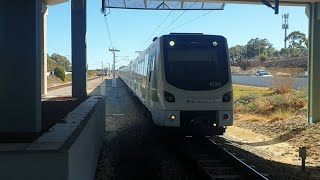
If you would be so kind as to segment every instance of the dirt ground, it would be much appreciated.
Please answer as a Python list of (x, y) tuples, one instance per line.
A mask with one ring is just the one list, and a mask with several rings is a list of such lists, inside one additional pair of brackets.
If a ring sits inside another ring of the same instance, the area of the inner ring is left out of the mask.
[[(307, 156), (306, 163), (307, 171), (311, 174), (310, 179), (320, 179), (320, 123), (310, 124), (307, 123), (306, 108), (303, 108), (295, 113), (295, 115), (287, 119), (277, 120), (269, 120), (268, 118), (262, 117), (256, 114), (247, 114), (236, 112), (235, 115), (235, 122), (233, 127), (229, 127), (223, 137), (232, 142), (237, 146), (265, 159), (281, 163), (293, 165), (297, 167), (301, 166), (301, 160), (299, 156), (299, 147), (307, 147)], [(299, 171), (298, 167), (297, 171)]]
[(42, 130), (45, 131), (58, 122), (63, 122), (63, 119), (72, 111), (86, 99), (84, 99), (80, 100), (80, 99), (69, 97), (54, 97), (56, 98), (45, 99), (47, 100), (42, 101)]
[(53, 75), (51, 75), (47, 77), (48, 88), (49, 87), (51, 87), (65, 83), (61, 80), (61, 79)]

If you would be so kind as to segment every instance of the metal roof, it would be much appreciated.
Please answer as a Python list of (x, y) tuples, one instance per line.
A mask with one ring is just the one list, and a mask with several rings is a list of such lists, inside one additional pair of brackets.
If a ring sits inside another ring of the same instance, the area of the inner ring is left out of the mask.
[(101, 11), (105, 14), (106, 12), (106, 8), (110, 8), (133, 9), (156, 10), (223, 10), (226, 3), (227, 4), (263, 4), (273, 9), (276, 15), (279, 13), (279, 6), (283, 5), (292, 6), (305, 6), (311, 3), (320, 2), (320, 0), (102, 0), (102, 7)]
[(42, 0), (42, 2), (46, 5), (51, 6), (63, 3), (70, 1), (68, 0)]
[(187, 1), (181, 0), (182, 1), (176, 0), (106, 0), (106, 7), (109, 8), (116, 8), (131, 9), (135, 9), (156, 10), (222, 10), (224, 7), (224, 3), (207, 2), (198, 0), (193, 1), (191, 0), (185, 0)]
[(158, 10), (222, 10), (225, 4), (270, 4), (269, 8), (271, 4), (277, 4), (277, 1), (282, 5), (287, 5), (304, 6), (310, 3), (316, 2), (320, 2), (320, 0), (103, 0), (105, 2), (106, 8), (112, 8), (135, 9)]
[[(200, 1), (209, 2), (217, 2), (229, 4), (262, 4), (262, 0), (202, 0)], [(320, 2), (320, 0), (279, 0), (281, 6), (282, 5), (299, 5), (303, 6), (309, 4), (309, 3)], [(275, 2), (275, 0), (264, 0), (270, 2), (272, 4), (276, 3)], [(197, 0), (193, 0), (195, 1)]]

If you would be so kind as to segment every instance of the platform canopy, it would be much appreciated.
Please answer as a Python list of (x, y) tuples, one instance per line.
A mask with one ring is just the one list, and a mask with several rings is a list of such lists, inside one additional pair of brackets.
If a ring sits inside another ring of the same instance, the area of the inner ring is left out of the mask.
[(320, 0), (103, 0), (106, 8), (111, 8), (134, 9), (157, 10), (222, 10), (225, 4), (264, 4), (270, 7), (273, 7), (272, 4), (287, 5), (306, 5), (310, 3), (316, 2), (320, 2)]
[(106, 8), (114, 8), (131, 9), (135, 9), (156, 10), (222, 10), (224, 7), (224, 3), (209, 2), (192, 0), (185, 1), (181, 0), (182, 1), (176, 0), (106, 0)]
[(70, 1), (68, 0), (42, 0), (42, 2), (46, 5), (51, 6), (63, 3)]

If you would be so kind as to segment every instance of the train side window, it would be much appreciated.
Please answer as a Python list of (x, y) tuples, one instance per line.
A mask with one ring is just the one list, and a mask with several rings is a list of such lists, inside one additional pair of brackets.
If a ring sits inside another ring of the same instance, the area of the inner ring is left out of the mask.
[(153, 53), (152, 58), (152, 65), (151, 63), (152, 67), (152, 75), (153, 73), (152, 77), (151, 75), (152, 81), (151, 87), (155, 89), (157, 88), (157, 73), (156, 75), (157, 71), (157, 53), (156, 49)]
[(144, 75), (147, 75), (147, 69), (149, 58), (149, 54), (148, 52), (145, 56), (144, 61), (145, 59), (144, 63), (145, 62), (144, 68), (145, 70), (144, 71)]

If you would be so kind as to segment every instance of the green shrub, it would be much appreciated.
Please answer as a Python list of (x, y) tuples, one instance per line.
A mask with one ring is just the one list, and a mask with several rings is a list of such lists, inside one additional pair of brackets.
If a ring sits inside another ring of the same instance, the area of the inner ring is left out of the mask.
[(250, 62), (248, 61), (242, 61), (238, 63), (242, 70), (247, 70), (250, 66)]
[(65, 73), (64, 68), (60, 66), (60, 67), (55, 68), (54, 70), (54, 74), (58, 77), (63, 81), (65, 81), (66, 76)]
[(268, 58), (266, 55), (261, 55), (259, 58), (260, 62), (264, 63), (265, 62), (269, 59)]
[(235, 104), (235, 112), (243, 113), (245, 112), (247, 113), (252, 112), (254, 111), (256, 107), (254, 103), (257, 97), (256, 95), (243, 95), (245, 96), (241, 96), (234, 102)]
[(288, 94), (276, 94), (270, 97), (269, 100), (271, 104), (274, 108), (275, 110), (290, 111), (296, 111), (306, 106), (307, 102), (307, 95), (302, 94), (304, 93), (300, 93), (294, 92), (296, 93)]
[(257, 97), (256, 95), (243, 95), (245, 96), (240, 96), (235, 102), (235, 104), (247, 105), (254, 102)]

